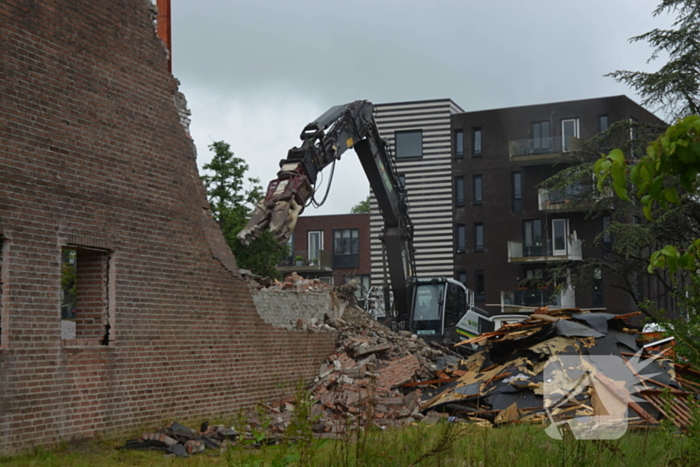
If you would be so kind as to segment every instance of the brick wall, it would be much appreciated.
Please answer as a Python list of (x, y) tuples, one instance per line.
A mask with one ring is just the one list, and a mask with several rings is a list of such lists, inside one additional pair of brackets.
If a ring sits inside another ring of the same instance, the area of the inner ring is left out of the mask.
[[(0, 5), (0, 181), (0, 235), (2, 241), (2, 340), (0, 344), (0, 454), (79, 436), (119, 433), (171, 419), (197, 419), (234, 413), (236, 409), (276, 395), (315, 373), (322, 359), (333, 351), (335, 335), (278, 329), (262, 320), (215, 223), (210, 218), (191, 143), (182, 127), (175, 103), (178, 82), (167, 72), (166, 54), (153, 29), (147, 0), (113, 0), (105, 3), (88, 0), (4, 0)], [(79, 343), (61, 340), (60, 289), (61, 249), (67, 246), (106, 251), (107, 275), (98, 274), (101, 284), (100, 325), (109, 324), (108, 341)]]

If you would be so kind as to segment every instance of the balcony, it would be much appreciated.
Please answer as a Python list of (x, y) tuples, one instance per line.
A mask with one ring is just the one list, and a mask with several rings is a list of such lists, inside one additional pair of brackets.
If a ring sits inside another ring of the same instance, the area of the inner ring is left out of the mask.
[(318, 258), (308, 258), (308, 251), (304, 250), (294, 250), (290, 256), (283, 258), (277, 266), (277, 270), (284, 275), (292, 272), (296, 272), (303, 276), (305, 272), (307, 274), (332, 273), (333, 271), (332, 265), (333, 259), (331, 251), (319, 250), (319, 254)]
[(509, 141), (509, 157), (512, 162), (519, 162), (528, 165), (533, 165), (552, 162), (556, 159), (561, 157), (568, 152), (578, 149), (580, 145), (580, 139), (571, 136), (565, 137), (553, 137), (537, 139), (526, 139)]
[(614, 209), (612, 190), (607, 186), (604, 193), (599, 192), (594, 186), (586, 187), (580, 184), (575, 184), (563, 190), (554, 190), (543, 188), (538, 188), (538, 206), (540, 211), (553, 212), (586, 212), (593, 208), (594, 205), (602, 200), (606, 201), (604, 206), (608, 209)]
[(512, 263), (521, 262), (531, 262), (535, 263), (540, 262), (569, 261), (582, 261), (582, 240), (570, 237), (566, 239), (564, 250), (553, 250), (551, 239), (548, 243), (546, 250), (543, 245), (525, 245), (520, 241), (508, 241), (508, 261)]
[(518, 311), (518, 307), (533, 308), (549, 306), (556, 307), (575, 307), (575, 294), (573, 289), (567, 288), (562, 292), (557, 292), (551, 288), (547, 289), (528, 289), (512, 291), (501, 291), (501, 313), (513, 313)]

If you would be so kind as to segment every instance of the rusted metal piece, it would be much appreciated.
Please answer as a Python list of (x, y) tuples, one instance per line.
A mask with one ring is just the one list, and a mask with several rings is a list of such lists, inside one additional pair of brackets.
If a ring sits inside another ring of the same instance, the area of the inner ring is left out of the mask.
[(168, 71), (172, 73), (172, 45), (171, 10), (171, 0), (157, 0), (156, 6), (158, 10), (157, 25), (156, 29), (158, 37), (165, 43), (168, 51)]

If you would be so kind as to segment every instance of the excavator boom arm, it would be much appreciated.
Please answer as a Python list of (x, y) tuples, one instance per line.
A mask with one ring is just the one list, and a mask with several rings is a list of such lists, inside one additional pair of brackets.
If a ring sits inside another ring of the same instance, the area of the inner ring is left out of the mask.
[(378, 203), (379, 208), (384, 220), (384, 229), (381, 237), (386, 253), (395, 306), (399, 313), (399, 320), (408, 319), (411, 300), (411, 280), (415, 275), (415, 264), (413, 248), (413, 226), (408, 213), (408, 207), (405, 187), (400, 182), (392, 158), (388, 155), (386, 142), (381, 138), (373, 115), (374, 107), (369, 101), (356, 101), (345, 105), (334, 106), (317, 119), (306, 126), (300, 136), (302, 144), (289, 150), (287, 158), (281, 161), (277, 178), (269, 183), (265, 198), (256, 206), (250, 221), (237, 237), (246, 245), (268, 227), (275, 238), (281, 243), (286, 243), (296, 224), (297, 219), (314, 193), (318, 173), (339, 159), (344, 152), (351, 148), (355, 149)]

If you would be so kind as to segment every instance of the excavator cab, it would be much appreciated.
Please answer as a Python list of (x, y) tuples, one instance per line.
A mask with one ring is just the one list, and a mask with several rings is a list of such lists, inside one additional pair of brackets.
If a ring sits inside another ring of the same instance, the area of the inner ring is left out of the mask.
[(418, 279), (414, 282), (412, 306), (410, 312), (410, 328), (411, 332), (428, 341), (458, 341), (457, 326), (473, 304), (473, 293), (462, 284), (454, 280), (441, 277), (442, 278)]

